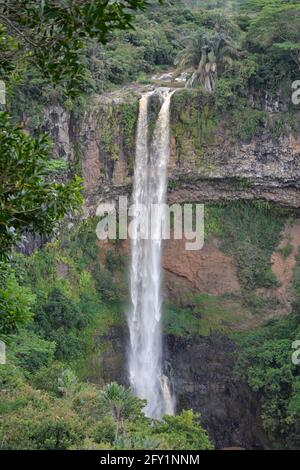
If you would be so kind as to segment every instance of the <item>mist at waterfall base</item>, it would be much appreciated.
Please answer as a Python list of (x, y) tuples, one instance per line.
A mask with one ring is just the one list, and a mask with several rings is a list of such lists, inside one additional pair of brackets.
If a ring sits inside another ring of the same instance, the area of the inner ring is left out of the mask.
[[(130, 384), (136, 396), (147, 401), (144, 413), (149, 417), (160, 419), (167, 414), (174, 414), (175, 401), (170, 391), (169, 380), (163, 373), (162, 358), (162, 303), (161, 288), (162, 270), (161, 265), (163, 204), (166, 197), (167, 171), (170, 149), (170, 102), (173, 91), (162, 88), (141, 96), (136, 141), (136, 153), (134, 179), (133, 202), (137, 208), (140, 203), (149, 208), (154, 204), (160, 204), (161, 210), (155, 211), (154, 218), (149, 209), (148, 213), (151, 218), (148, 222), (154, 236), (145, 239), (141, 234), (137, 225), (135, 235), (132, 240), (132, 247), (130, 281), (130, 288), (132, 308), (128, 315), (128, 322), (130, 334), (130, 346), (128, 362)], [(161, 106), (151, 139), (150, 137), (148, 117), (150, 100), (154, 93), (158, 94)]]

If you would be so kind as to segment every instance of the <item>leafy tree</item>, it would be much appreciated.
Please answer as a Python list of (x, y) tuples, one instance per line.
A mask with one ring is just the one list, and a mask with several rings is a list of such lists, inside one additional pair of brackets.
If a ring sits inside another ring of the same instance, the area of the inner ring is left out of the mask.
[(117, 425), (115, 419), (111, 416), (105, 416), (104, 418), (99, 421), (96, 425), (94, 430), (93, 431), (93, 437), (96, 443), (108, 443), (112, 445), (115, 443), (116, 436), (117, 432)]
[(212, 446), (206, 433), (199, 423), (199, 415), (195, 414), (191, 409), (187, 411), (182, 411), (181, 415), (173, 416), (165, 416), (162, 422), (156, 422), (154, 432), (162, 435), (162, 436), (166, 441), (167, 448), (179, 450), (211, 450)]
[(0, 390), (3, 399), (3, 392), (7, 391), (11, 392), (13, 390), (17, 391), (23, 387), (24, 383), (24, 375), (22, 370), (18, 367), (14, 365), (10, 364), (10, 367), (0, 367)]
[(247, 0), (243, 6), (244, 11), (248, 12), (252, 15), (248, 32), (248, 39), (256, 44), (260, 47), (270, 49), (275, 53), (284, 57), (290, 58), (296, 65), (300, 71), (300, 7), (299, 2), (292, 0), (265, 0), (261, 1), (255, 0)]
[[(29, 63), (34, 77), (36, 69), (45, 83), (62, 86), (69, 97), (74, 95), (82, 84), (84, 72), (81, 56), (89, 41), (93, 39), (105, 44), (112, 31), (133, 28), (133, 14), (144, 9), (148, 4), (147, 0), (127, 0), (123, 1), (94, 0), (90, 2), (79, 0), (38, 0), (29, 2), (24, 0), (10, 0), (5, 2), (0, 2), (0, 65), (1, 79), (16, 79), (19, 69), (24, 67), (25, 62)], [(1, 151), (0, 170), (0, 202), (1, 206), (0, 229), (0, 256), (7, 252), (25, 230), (46, 233), (50, 232), (56, 223), (72, 208), (76, 208), (81, 202), (80, 192), (81, 186), (78, 177), (66, 184), (50, 183), (46, 177), (47, 171), (46, 161), (49, 160), (50, 146), (45, 137), (33, 139), (19, 128), (12, 126), (7, 114), (0, 113), (0, 147)]]
[(78, 381), (78, 379), (75, 374), (71, 369), (67, 369), (62, 372), (62, 373), (58, 378), (58, 391), (64, 396), (68, 399), (72, 399), (72, 398), (79, 389), (80, 387)]
[(55, 343), (41, 338), (33, 332), (23, 329), (19, 333), (9, 344), (9, 353), (14, 357), (13, 362), (17, 364), (21, 367), (31, 372), (32, 372), (42, 367), (48, 367), (53, 359), (55, 348)]
[(17, 82), (20, 77), (21, 72), (23, 72), (25, 67), (24, 61), (25, 57), (23, 52), (20, 50), (19, 45), (17, 39), (7, 33), (6, 29), (0, 22), (0, 79), (6, 81), (7, 87), (11, 87), (11, 82)]
[(44, 79), (54, 84), (61, 84), (66, 87), (69, 96), (75, 93), (84, 78), (84, 68), (81, 62), (81, 55), (88, 40), (95, 38), (101, 43), (107, 42), (110, 33), (115, 30), (123, 30), (133, 27), (133, 13), (143, 9), (148, 5), (148, 0), (117, 0), (113, 2), (106, 0), (83, 1), (79, 0), (37, 0), (28, 2), (27, 0), (8, 0), (0, 3), (0, 20), (6, 27), (9, 34), (16, 37), (20, 48), (24, 53), (30, 63), (37, 67)]
[(35, 297), (30, 288), (21, 286), (20, 285), (14, 272), (8, 265), (0, 261), (0, 335), (8, 335), (16, 332), (19, 328), (24, 326), (32, 319), (33, 313), (32, 309), (35, 299)]
[(297, 448), (299, 444), (299, 410), (298, 406), (299, 398), (299, 375), (296, 367), (292, 362), (291, 357), (292, 353), (291, 346), (297, 330), (297, 321), (294, 315), (287, 319), (280, 321), (274, 321), (262, 328), (244, 335), (239, 340), (241, 348), (236, 370), (241, 376), (245, 378), (252, 389), (257, 392), (261, 402), (263, 426), (272, 441), (279, 447), (283, 445), (287, 448)]
[(288, 411), (293, 415), (295, 415), (300, 416), (300, 378), (293, 383), (293, 393), (288, 406)]
[(60, 290), (57, 288), (53, 288), (50, 293), (42, 312), (37, 313), (36, 320), (46, 335), (52, 334), (50, 333), (60, 328), (67, 330), (72, 329), (83, 329), (86, 325), (86, 320), (81, 313), (77, 305)]
[(58, 288), (53, 288), (50, 292), (48, 297), (45, 303), (41, 302), (36, 310), (35, 319), (35, 329), (46, 338), (50, 339), (56, 343), (56, 358), (61, 359), (74, 358), (79, 356), (84, 346), (83, 342), (80, 337), (80, 333), (87, 325), (88, 320), (83, 312), (76, 303), (69, 298)]
[(64, 393), (65, 387), (62, 388), (61, 378), (67, 369), (65, 363), (55, 361), (50, 364), (46, 366), (42, 366), (31, 375), (31, 384), (36, 388), (48, 392), (48, 393), (57, 397), (62, 397)]
[(69, 182), (63, 183), (51, 182), (47, 177), (47, 161), (49, 157), (50, 146), (46, 137), (32, 138), (20, 128), (12, 125), (7, 113), (0, 113), (0, 149), (1, 153), (0, 162), (0, 257), (5, 257), (13, 244), (17, 242), (26, 231), (45, 233), (51, 232), (55, 226), (56, 222), (63, 218), (67, 212), (79, 206), (82, 202), (81, 191), (81, 180), (77, 177)]
[[(44, 413), (38, 410), (30, 411), (25, 409), (21, 415), (15, 415), (8, 417), (4, 427), (4, 434), (2, 438), (2, 448), (18, 450), (66, 450), (71, 446), (79, 443), (83, 439), (84, 433), (81, 423), (78, 418), (71, 413), (62, 416), (54, 413)], [(45, 405), (41, 402), (41, 406)]]

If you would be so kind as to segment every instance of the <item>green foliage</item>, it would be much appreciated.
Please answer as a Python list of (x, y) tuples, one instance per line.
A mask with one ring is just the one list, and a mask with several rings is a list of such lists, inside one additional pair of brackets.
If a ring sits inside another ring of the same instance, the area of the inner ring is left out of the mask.
[(180, 70), (185, 70), (192, 66), (195, 70), (187, 84), (189, 87), (202, 86), (210, 93), (214, 91), (216, 78), (221, 75), (232, 66), (233, 61), (240, 57), (238, 40), (240, 36), (239, 26), (225, 15), (218, 12), (211, 13), (205, 12), (202, 17), (201, 26), (191, 33), (185, 42), (185, 48), (178, 53), (175, 63)]
[[(124, 270), (125, 260), (119, 252), (109, 249), (105, 264), (100, 262), (101, 251), (98, 247), (95, 229), (97, 221), (91, 220), (83, 223), (70, 233), (66, 232), (62, 234), (62, 241), (49, 244), (29, 257), (18, 256), (14, 261), (16, 268), (22, 275), (22, 289), (26, 290), (31, 286), (36, 301), (32, 308), (31, 318), (34, 313), (34, 320), (31, 327), (38, 336), (55, 344), (55, 358), (71, 363), (81, 377), (89, 374), (89, 363), (93, 354), (101, 354), (103, 351), (94, 351), (95, 346), (93, 338), (96, 333), (100, 336), (107, 333), (108, 329), (113, 326), (122, 324), (124, 320), (122, 303), (127, 299), (127, 278)], [(98, 372), (101, 376), (101, 367)]]
[[(120, 135), (121, 135), (123, 146), (122, 150), (126, 159), (129, 170), (133, 172), (133, 164), (135, 152), (135, 137), (138, 114), (138, 102), (135, 98), (134, 100), (125, 102), (120, 105), (109, 106), (103, 109), (103, 117), (101, 129), (101, 149), (106, 159), (113, 162), (118, 160), (120, 156)], [(111, 171), (109, 167), (107, 171)]]
[(43, 312), (40, 316), (37, 313), (35, 320), (39, 325), (39, 326), (44, 332), (47, 337), (54, 330), (61, 329), (81, 329), (85, 327), (87, 319), (83, 317), (78, 307), (71, 299), (66, 297), (58, 288), (55, 288), (50, 291), (46, 304), (44, 305)]
[(255, 0), (246, 1), (245, 10), (251, 13), (254, 11), (258, 14), (253, 16), (250, 23), (248, 35), (250, 40), (262, 47), (271, 48), (275, 54), (286, 56), (297, 65), (298, 69), (300, 68), (300, 60), (299, 56), (300, 50), (300, 7), (298, 2), (294, 1), (283, 2), (276, 0), (270, 0), (259, 3)]
[(133, 14), (137, 11), (144, 9), (147, 3), (145, 0), (133, 0), (119, 1), (111, 3), (100, 0), (90, 2), (70, 1), (58, 1), (32, 2), (10, 0), (0, 6), (1, 20), (13, 33), (17, 38), (24, 55), (28, 55), (28, 59), (36, 68), (44, 80), (54, 85), (61, 85), (66, 89), (69, 96), (77, 92), (85, 75), (85, 70), (81, 61), (82, 54), (89, 40), (96, 39), (101, 43), (105, 43), (110, 33), (115, 30), (124, 30), (132, 28)]
[(296, 381), (294, 381), (293, 385), (292, 396), (289, 403), (288, 408), (288, 410), (289, 414), (293, 415), (300, 416), (300, 378)]
[(59, 174), (67, 171), (68, 167), (68, 163), (64, 160), (56, 159), (57, 160), (52, 160), (48, 161), (46, 167), (46, 171), (50, 174)]
[(279, 139), (280, 137), (286, 133), (286, 125), (285, 121), (283, 117), (279, 117), (281, 118), (274, 119), (272, 123), (271, 124), (271, 133), (273, 138), (275, 139)]
[(56, 344), (53, 342), (45, 340), (30, 331), (22, 330), (13, 340), (9, 345), (9, 352), (13, 357), (12, 361), (21, 367), (31, 372), (43, 366), (46, 367), (52, 362), (54, 355)]
[(215, 95), (216, 104), (217, 108), (221, 110), (227, 110), (233, 107), (236, 98), (236, 94), (234, 88), (235, 83), (231, 79), (220, 78), (216, 83), (214, 97)]
[(245, 109), (239, 110), (234, 112), (232, 117), (233, 117), (231, 124), (234, 130), (233, 133), (238, 137), (243, 140), (249, 140), (260, 133), (264, 126), (267, 116), (265, 112), (249, 108)]
[(74, 372), (70, 369), (65, 369), (62, 373), (58, 378), (58, 390), (61, 394), (63, 396), (70, 399), (74, 396), (76, 392), (79, 388), (78, 379)]
[(253, 241), (248, 241), (238, 243), (236, 254), (235, 254), (237, 261), (237, 265), (239, 272), (239, 277), (243, 284), (248, 290), (257, 287), (271, 287), (277, 285), (277, 280), (275, 275), (270, 268), (270, 261), (271, 253), (263, 248), (257, 247), (254, 249)]
[[(77, 449), (175, 449), (205, 449), (212, 448), (206, 434), (198, 422), (199, 418), (190, 411), (184, 412), (178, 417), (165, 417), (162, 422), (152, 421), (143, 415), (144, 402), (134, 397), (130, 391), (117, 384), (107, 385), (101, 392), (94, 386), (74, 381), (75, 374), (70, 370), (64, 372), (64, 383), (67, 375), (67, 393), (51, 395), (38, 389), (40, 384), (45, 391), (46, 368), (40, 370), (34, 374), (33, 384), (35, 388), (28, 384), (18, 368), (0, 368), (1, 413), (4, 418), (0, 431), (0, 448), (12, 450), (54, 450)], [(53, 372), (50, 367), (50, 377)]]
[[(242, 354), (247, 354), (247, 379), (249, 384), (253, 390), (258, 391), (263, 388), (266, 393), (271, 393), (280, 391), (285, 384), (289, 384), (291, 382), (293, 375), (292, 371), (293, 369), (290, 364), (291, 350), (291, 342), (287, 339), (285, 340), (271, 340), (265, 341), (263, 345), (256, 346), (255, 350), (244, 350)], [(245, 366), (240, 359), (241, 366)]]
[(61, 387), (61, 379), (66, 371), (73, 372), (66, 368), (66, 365), (60, 362), (53, 362), (49, 365), (40, 368), (31, 375), (31, 382), (34, 387), (40, 390), (42, 390), (54, 395), (55, 396), (59, 397), (63, 396), (64, 388)]
[(75, 417), (62, 416), (58, 417), (39, 414), (33, 416), (29, 414), (24, 419), (22, 416), (9, 418), (5, 425), (4, 429), (6, 433), (4, 437), (4, 444), (1, 446), (9, 450), (66, 450), (71, 446), (79, 443), (82, 439), (84, 435), (80, 421)]
[(238, 58), (240, 59), (233, 62), (230, 67), (226, 67), (221, 77), (220, 76), (216, 82), (214, 94), (216, 106), (221, 111), (231, 112), (232, 110), (236, 110), (242, 107), (244, 107), (248, 100), (249, 87), (251, 87), (253, 79), (258, 75), (258, 58), (253, 53), (245, 52)]
[[(300, 65), (300, 26), (299, 5), (297, 1), (266, 0), (266, 1), (253, 0), (241, 1), (230, 2), (231, 8), (219, 2), (208, 2), (209, 6), (205, 3), (202, 10), (200, 4), (194, 6), (195, 10), (194, 14), (198, 17), (198, 24), (188, 36), (183, 38), (183, 49), (178, 53), (176, 64), (185, 68), (190, 66), (194, 72), (188, 83), (192, 86), (201, 84), (210, 92), (214, 91), (217, 109), (230, 115), (233, 110), (237, 113), (246, 113), (246, 107), (250, 114), (253, 108), (259, 112), (266, 93), (271, 97), (281, 97), (282, 101), (290, 102), (291, 82), (297, 79)], [(251, 121), (247, 123), (245, 131), (241, 130), (246, 139), (255, 133), (256, 127), (253, 114)], [(283, 130), (276, 126), (273, 131), (277, 139)], [(231, 9), (234, 4), (237, 15), (233, 15)], [(230, 121), (230, 126), (234, 128), (235, 123)], [(251, 95), (251, 107), (249, 101), (249, 95)], [(244, 118), (241, 114), (236, 118)]]
[(292, 343), (300, 332), (297, 317), (293, 316), (287, 319), (272, 322), (268, 325), (250, 333), (246, 333), (239, 337), (240, 351), (237, 366), (237, 372), (246, 379), (252, 389), (260, 394), (261, 400), (263, 426), (276, 447), (297, 448), (299, 444), (299, 421), (298, 394), (299, 372), (297, 368), (292, 362)]
[(26, 325), (31, 319), (33, 315), (32, 307), (34, 303), (35, 298), (29, 287), (21, 286), (19, 283), (15, 273), (7, 264), (0, 262), (0, 333), (5, 335), (14, 333), (21, 327)]
[(7, 91), (11, 91), (13, 85), (17, 84), (20, 80), (20, 76), (24, 70), (24, 58), (22, 53), (20, 53), (20, 49), (18, 40), (9, 34), (4, 26), (5, 25), (0, 24), (0, 76), (2, 80), (5, 80)]
[(171, 120), (172, 131), (175, 137), (176, 148), (177, 152), (177, 157), (179, 161), (184, 155), (186, 147), (186, 143), (192, 141), (194, 147), (201, 155), (205, 147), (212, 144), (214, 141), (216, 125), (216, 118), (212, 103), (205, 93), (200, 93), (190, 90), (185, 90), (177, 93), (172, 97)]
[(256, 94), (267, 90), (270, 95), (276, 95), (280, 94), (286, 100), (290, 100), (290, 88), (291, 82), (297, 78), (299, 69), (299, 51), (300, 44), (299, 27), (300, 23), (299, 14), (299, 5), (297, 1), (265, 0), (266, 1), (254, 0), (243, 1), (239, 0), (240, 12), (238, 20), (242, 26), (246, 36), (244, 47), (254, 55), (257, 66), (257, 70), (256, 75), (252, 77), (249, 84), (255, 90)]
[(163, 314), (164, 322), (164, 329), (169, 333), (176, 336), (191, 336), (195, 335), (199, 333), (199, 320), (190, 310), (181, 308), (171, 305), (166, 305), (164, 309), (164, 316)]
[(138, 114), (138, 107), (137, 103), (131, 104), (125, 104), (122, 108), (121, 112), (122, 114), (121, 118), (123, 137), (124, 147), (124, 151), (127, 158), (127, 165), (129, 169), (133, 170), (135, 150), (135, 137), (136, 129)]
[(236, 371), (240, 375), (246, 379), (252, 389), (258, 392), (261, 401), (263, 425), (274, 445), (290, 449), (299, 447), (300, 440), (299, 425), (300, 412), (299, 405), (299, 367), (293, 364), (292, 357), (292, 344), (295, 340), (299, 340), (300, 330), (299, 301), (300, 297), (299, 280), (299, 259), (298, 257), (294, 278), (295, 301), (292, 314), (283, 319), (270, 321), (264, 326), (252, 332), (241, 334), (236, 337), (240, 348)]
[(116, 383), (111, 383), (106, 386), (102, 391), (101, 396), (101, 400), (103, 404), (112, 415), (117, 423), (122, 423), (126, 419), (135, 419), (141, 416), (141, 409), (145, 406), (145, 402), (133, 396), (131, 391), (123, 386)]
[(35, 320), (35, 329), (44, 337), (54, 341), (56, 345), (56, 350), (55, 354), (57, 359), (66, 358), (73, 358), (78, 357), (83, 347), (79, 332), (87, 326), (88, 319), (80, 309), (78, 305), (65, 295), (57, 287), (50, 291), (47, 301), (39, 306), (36, 311)]
[(258, 203), (240, 202), (235, 204), (234, 203), (216, 206), (210, 205), (206, 205), (206, 213), (207, 229), (211, 231), (222, 238), (224, 251), (230, 253), (236, 260), (239, 279), (244, 289), (250, 292), (259, 287), (270, 287), (277, 284), (277, 280), (271, 270), (271, 256), (280, 241), (280, 235), (288, 216), (288, 212), (278, 210), (274, 207)]
[(107, 252), (105, 264), (105, 268), (112, 274), (117, 271), (120, 270), (125, 267), (125, 263), (124, 256), (122, 256), (118, 250), (114, 249), (112, 249)]
[(63, 218), (67, 212), (79, 206), (82, 202), (81, 191), (81, 181), (78, 177), (68, 183), (55, 183), (48, 180), (45, 176), (50, 147), (47, 139), (43, 136), (37, 139), (31, 137), (19, 128), (12, 125), (7, 113), (0, 113), (0, 146), (1, 150), (0, 171), (0, 242), (1, 246), (0, 256), (4, 257), (10, 249), (12, 244), (19, 240), (24, 231), (32, 231), (44, 233), (49, 233), (54, 227), (57, 221)]
[[(101, 93), (118, 85), (136, 80), (143, 74), (147, 74), (161, 67), (172, 66), (182, 38), (196, 25), (198, 20), (181, 0), (173, 4), (166, 2), (159, 6), (159, 1), (130, 0), (125, 2), (118, 1), (111, 5), (100, 0), (96, 2), (86, 2), (84, 8), (79, 2), (61, 1), (49, 2), (42, 15), (38, 13), (39, 5), (30, 8), (23, 1), (20, 9), (16, 11), (16, 2), (10, 0), (11, 10), (1, 17), (1, 21), (6, 22), (12, 40), (19, 44), (20, 63), (28, 65), (21, 70), (18, 87), (13, 87), (14, 97), (12, 106), (19, 116), (26, 112), (26, 116), (30, 115), (33, 121), (37, 121), (36, 116), (32, 116), (32, 108), (37, 109), (37, 102), (44, 104), (58, 102), (68, 105), (71, 98), (82, 97), (92, 93)], [(15, 67), (17, 54), (8, 54), (8, 67)], [(19, 25), (21, 13), (23, 25), (20, 30)], [(113, 11), (115, 21), (111, 21), (111, 10)], [(130, 2), (132, 8), (125, 10)]]
[(226, 335), (230, 333), (233, 325), (238, 326), (243, 318), (243, 312), (241, 312), (241, 302), (239, 298), (230, 298), (225, 295), (221, 296), (216, 296), (205, 294), (197, 295), (190, 295), (183, 301), (183, 305), (179, 307), (171, 304), (167, 305), (164, 310), (164, 329), (169, 334), (182, 337), (205, 336), (209, 336), (213, 333), (225, 334)]
[(14, 365), (10, 365), (9, 367), (1, 367), (0, 370), (0, 391), (7, 390), (7, 389), (11, 390), (12, 389), (16, 390), (22, 387), (23, 385), (23, 374), (19, 367), (18, 367)]
[(97, 423), (93, 431), (93, 438), (97, 444), (106, 443), (113, 445), (115, 441), (117, 432), (117, 426), (116, 422), (112, 416), (107, 416)]
[(212, 450), (212, 446), (205, 431), (201, 427), (199, 424), (199, 416), (193, 413), (190, 409), (189, 411), (183, 411), (179, 416), (165, 416), (162, 423), (156, 423), (154, 432), (160, 435), (164, 441), (165, 448), (169, 449), (184, 450)]
[[(20, 450), (39, 450), (37, 449), (61, 450), (66, 449), (73, 444), (78, 443), (83, 436), (83, 427), (78, 417), (72, 411), (65, 401), (54, 401), (46, 394), (32, 388), (25, 380), (20, 373), (19, 369), (15, 369), (19, 374), (18, 379), (18, 387), (15, 386), (15, 381), (10, 380), (5, 382), (5, 387), (1, 393), (1, 411), (5, 418), (0, 429), (1, 441), (0, 448)], [(1, 368), (1, 384), (3, 381), (3, 373), (9, 372), (9, 376), (15, 375), (14, 371), (10, 364)]]

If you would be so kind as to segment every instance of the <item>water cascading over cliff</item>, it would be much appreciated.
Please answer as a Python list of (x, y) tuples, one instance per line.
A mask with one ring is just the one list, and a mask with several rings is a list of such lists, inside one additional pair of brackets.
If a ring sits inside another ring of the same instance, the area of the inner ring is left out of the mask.
[[(162, 342), (161, 319), (162, 306), (161, 287), (161, 278), (162, 224), (164, 213), (162, 205), (165, 201), (167, 180), (167, 170), (170, 148), (170, 101), (173, 92), (168, 89), (159, 89), (154, 92), (147, 93), (141, 98), (137, 133), (133, 199), (136, 212), (140, 214), (141, 205), (147, 209), (143, 224), (136, 224), (134, 236), (132, 240), (131, 278), (130, 286), (131, 292), (132, 309), (128, 317), (130, 334), (129, 369), (130, 382), (135, 394), (139, 397), (148, 401), (144, 412), (147, 416), (159, 419), (165, 414), (174, 414), (174, 401), (170, 392), (168, 378), (163, 374), (162, 357)], [(161, 108), (154, 129), (152, 137), (150, 139), (148, 118), (150, 100), (154, 93), (158, 93), (161, 104)], [(154, 204), (155, 210), (150, 209)]]

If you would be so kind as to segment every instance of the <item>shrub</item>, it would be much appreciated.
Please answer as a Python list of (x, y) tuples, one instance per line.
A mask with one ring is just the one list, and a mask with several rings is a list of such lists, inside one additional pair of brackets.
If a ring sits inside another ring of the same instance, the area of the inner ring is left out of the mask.
[(10, 365), (2, 365), (0, 368), (0, 391), (3, 390), (17, 389), (22, 387), (24, 383), (24, 378), (22, 373), (19, 368), (13, 365), (9, 364)]
[(58, 288), (53, 288), (50, 292), (48, 298), (45, 303), (41, 303), (36, 314), (36, 329), (44, 336), (56, 342), (56, 351), (55, 355), (57, 359), (69, 358), (68, 359), (78, 357), (82, 349), (84, 341), (79, 337), (79, 332), (84, 329), (87, 325), (88, 318), (83, 313), (77, 304), (69, 298)]
[(58, 379), (66, 369), (66, 365), (60, 362), (53, 362), (50, 366), (46, 367), (42, 367), (37, 371), (31, 375), (31, 382), (34, 387), (38, 389), (46, 391), (57, 396), (61, 396), (59, 388), (59, 383)]
[(3, 271), (0, 274), (0, 334), (8, 334), (15, 333), (19, 328), (24, 326), (29, 323), (33, 316), (32, 308), (35, 298), (30, 288), (21, 286), (12, 270), (1, 265), (0, 268)]
[(50, 292), (47, 300), (43, 308), (43, 312), (38, 312), (36, 316), (36, 322), (38, 322), (39, 326), (45, 335), (49, 336), (53, 331), (57, 331), (59, 329), (65, 330), (78, 329), (78, 330), (83, 329), (86, 325), (86, 321), (84, 317), (76, 304), (61, 291), (57, 288), (53, 288)]
[(56, 415), (57, 410), (53, 410), (53, 414), (30, 413), (26, 414), (26, 408), (21, 415), (15, 415), (7, 417), (5, 425), (6, 432), (4, 438), (2, 449), (23, 450), (67, 450), (70, 446), (78, 444), (84, 437), (84, 433), (81, 422), (77, 418), (71, 414), (62, 416)]
[(165, 416), (162, 422), (156, 422), (154, 429), (154, 433), (160, 434), (165, 446), (164, 448), (178, 450), (211, 450), (213, 447), (209, 440), (208, 436), (199, 423), (199, 415), (194, 414), (192, 410), (187, 411), (182, 411), (180, 415), (174, 416)]
[(93, 432), (93, 437), (96, 443), (100, 444), (101, 443), (107, 443), (114, 444), (115, 439), (116, 437), (117, 429), (117, 425), (114, 419), (110, 416), (107, 416), (97, 423)]
[(218, 109), (224, 112), (231, 108), (234, 104), (235, 100), (235, 94), (233, 90), (232, 81), (224, 78), (222, 79), (217, 80), (215, 88), (214, 94), (216, 105)]
[(33, 332), (22, 330), (10, 345), (11, 354), (14, 356), (14, 361), (20, 366), (31, 372), (40, 368), (43, 366), (48, 366), (52, 362), (56, 346), (54, 342), (47, 341), (41, 338)]
[(262, 131), (265, 126), (266, 117), (266, 113), (262, 111), (255, 110), (251, 108), (246, 108), (233, 113), (232, 127), (235, 131), (236, 136), (243, 140), (248, 141)]
[(291, 359), (292, 353), (292, 342), (299, 337), (299, 319), (293, 314), (281, 320), (272, 320), (262, 327), (252, 332), (246, 332), (236, 336), (240, 349), (236, 368), (236, 372), (247, 381), (251, 388), (259, 395), (262, 411), (262, 420), (264, 428), (275, 447), (282, 446), (289, 448), (299, 448), (299, 374)]

